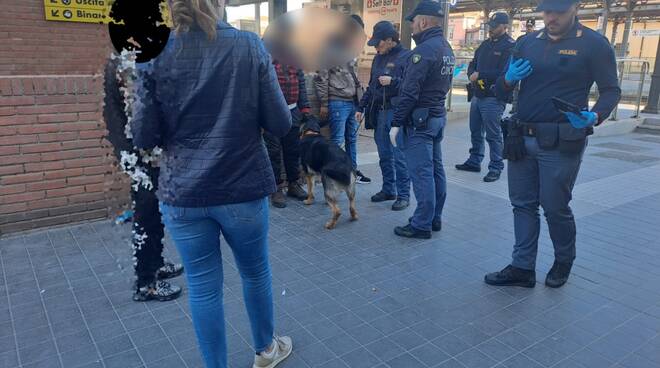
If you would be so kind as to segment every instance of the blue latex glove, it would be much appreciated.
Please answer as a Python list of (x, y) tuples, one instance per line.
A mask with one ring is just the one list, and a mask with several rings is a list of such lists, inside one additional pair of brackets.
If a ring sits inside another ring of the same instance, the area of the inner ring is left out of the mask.
[(507, 71), (505, 75), (505, 79), (508, 85), (512, 85), (519, 81), (524, 79), (529, 76), (532, 72), (532, 68), (531, 64), (528, 60), (524, 59), (517, 59), (515, 60), (511, 59)]
[(579, 116), (577, 114), (570, 112), (566, 112), (565, 114), (567, 118), (573, 127), (579, 129), (593, 126), (597, 123), (598, 119), (598, 115), (596, 113), (587, 111), (582, 111)]

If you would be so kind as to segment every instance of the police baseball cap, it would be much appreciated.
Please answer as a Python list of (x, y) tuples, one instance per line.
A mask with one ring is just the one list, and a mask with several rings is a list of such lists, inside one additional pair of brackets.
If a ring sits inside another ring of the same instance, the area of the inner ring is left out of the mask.
[(506, 13), (502, 12), (497, 12), (491, 16), (489, 21), (488, 23), (489, 27), (493, 28), (498, 26), (502, 24), (508, 24), (509, 22), (509, 17)]
[(546, 11), (565, 12), (574, 4), (579, 2), (579, 0), (542, 0), (535, 11)]
[(411, 14), (408, 15), (405, 19), (408, 21), (412, 22), (416, 15), (425, 15), (439, 17), (444, 17), (443, 5), (439, 1), (427, 0), (422, 0), (416, 7)]
[(390, 38), (394, 39), (398, 39), (398, 33), (396, 29), (392, 23), (388, 21), (380, 21), (374, 25), (373, 30), (373, 34), (371, 38), (368, 42), (368, 46), (374, 47), (378, 45), (380, 41)]

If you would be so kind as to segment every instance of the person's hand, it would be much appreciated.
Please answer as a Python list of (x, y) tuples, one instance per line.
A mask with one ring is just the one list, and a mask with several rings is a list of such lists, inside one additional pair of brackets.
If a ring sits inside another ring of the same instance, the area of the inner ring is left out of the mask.
[(323, 121), (328, 119), (329, 112), (328, 111), (328, 107), (326, 106), (321, 106), (320, 108), (319, 115), (319, 119)]
[(391, 84), (392, 78), (391, 76), (380, 76), (378, 79), (381, 85), (383, 86), (387, 86)]
[(579, 129), (594, 126), (598, 121), (598, 116), (595, 112), (583, 111), (578, 115), (571, 112), (565, 112), (566, 117), (574, 128)]
[(399, 127), (391, 127), (390, 131), (389, 132), (390, 141), (393, 147), (397, 147), (397, 141), (396, 139), (400, 129)]
[(477, 81), (479, 77), (479, 73), (478, 72), (474, 72), (469, 76), (469, 80), (472, 82), (476, 82)]
[(362, 122), (363, 118), (364, 118), (364, 114), (362, 112), (358, 111), (357, 111), (355, 115), (355, 117), (358, 122)]
[(508, 85), (512, 85), (519, 81), (523, 80), (531, 74), (533, 70), (531, 64), (528, 60), (524, 59), (520, 59), (514, 60), (512, 59), (509, 64), (507, 71), (505, 75), (505, 80)]

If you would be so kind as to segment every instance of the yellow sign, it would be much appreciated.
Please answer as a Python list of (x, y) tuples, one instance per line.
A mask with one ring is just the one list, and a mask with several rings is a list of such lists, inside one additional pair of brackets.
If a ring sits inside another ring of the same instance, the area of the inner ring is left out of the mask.
[(46, 6), (46, 20), (75, 22), (94, 23), (109, 23), (109, 8), (103, 9), (81, 9), (62, 7), (54, 7)]
[[(112, 4), (114, 0), (44, 0), (45, 12), (45, 19), (51, 21), (59, 21), (109, 24), (112, 20), (109, 15)], [(171, 28), (172, 24), (168, 7), (165, 1), (161, 5), (161, 13), (166, 24)]]

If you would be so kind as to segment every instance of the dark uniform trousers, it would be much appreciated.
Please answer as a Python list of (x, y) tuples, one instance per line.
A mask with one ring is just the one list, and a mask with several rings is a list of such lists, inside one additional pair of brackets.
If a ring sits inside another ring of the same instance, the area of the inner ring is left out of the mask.
[[(288, 134), (281, 138), (276, 137), (265, 131), (263, 135), (264, 140), (277, 184), (280, 185), (284, 180), (281, 174), (286, 173), (287, 182), (291, 184), (298, 181), (300, 174), (300, 124), (302, 119), (302, 115), (297, 107), (291, 111), (293, 124)], [(284, 171), (281, 169), (284, 165)]]
[(527, 154), (523, 159), (508, 162), (508, 182), (510, 199), (513, 206), (515, 234), (515, 241), (512, 265), (527, 270), (535, 270), (540, 228), (539, 205), (543, 208), (554, 249), (556, 262), (572, 263), (576, 255), (576, 227), (574, 217), (569, 204), (572, 198), (572, 191), (578, 174), (586, 143), (581, 151), (573, 153), (564, 153), (556, 149), (543, 150), (539, 146), (535, 137), (524, 137)]
[(446, 175), (442, 164), (441, 142), (446, 121), (446, 117), (433, 117), (428, 119), (426, 129), (415, 129), (410, 126), (404, 128), (403, 149), (417, 204), (411, 224), (414, 228), (426, 231), (431, 231), (433, 219), (440, 220), (447, 193)]

